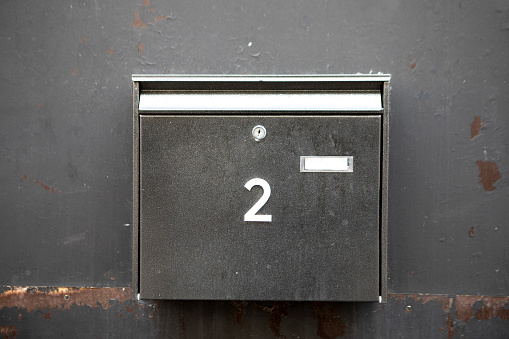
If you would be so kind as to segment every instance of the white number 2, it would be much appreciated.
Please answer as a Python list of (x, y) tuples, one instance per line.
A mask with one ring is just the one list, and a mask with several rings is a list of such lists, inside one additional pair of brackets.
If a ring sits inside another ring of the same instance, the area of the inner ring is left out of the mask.
[(257, 186), (261, 186), (263, 190), (263, 195), (244, 216), (244, 221), (259, 222), (272, 222), (272, 215), (255, 215), (264, 205), (268, 200), (271, 194), (271, 189), (269, 184), (264, 180), (260, 178), (253, 178), (246, 183), (244, 187), (250, 191), (252, 187)]

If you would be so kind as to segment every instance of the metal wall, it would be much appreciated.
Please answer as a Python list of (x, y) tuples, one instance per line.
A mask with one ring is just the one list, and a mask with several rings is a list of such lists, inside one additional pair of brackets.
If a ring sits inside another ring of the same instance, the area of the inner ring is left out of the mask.
[[(260, 0), (168, 1), (154, 0), (93, 2), (23, 1), (5, 0), (0, 3), (0, 113), (0, 286), (0, 334), (9, 337), (229, 337), (333, 338), (338, 337), (509, 337), (509, 191), (507, 183), (509, 134), (509, 1), (404, 1)], [(130, 299), (132, 176), (132, 107), (131, 74), (311, 74), (359, 73), (392, 73), (389, 206), (389, 301), (385, 305), (366, 303), (201, 302), (135, 302)], [(52, 288), (25, 289), (21, 286), (48, 286)]]

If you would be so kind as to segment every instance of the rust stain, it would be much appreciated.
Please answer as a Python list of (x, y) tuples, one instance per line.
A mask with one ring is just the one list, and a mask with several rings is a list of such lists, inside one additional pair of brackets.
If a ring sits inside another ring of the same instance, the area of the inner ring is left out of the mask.
[(279, 301), (275, 301), (272, 307), (267, 307), (259, 305), (255, 303), (254, 306), (259, 309), (263, 310), (270, 313), (269, 322), (269, 327), (272, 332), (276, 338), (287, 338), (280, 333), (280, 326), (282, 318), (286, 318), (288, 314), (288, 308), (290, 304), (289, 302)]
[(12, 338), (16, 338), (18, 333), (17, 332), (17, 328), (13, 325), (9, 326), (0, 326), (0, 335), (4, 335), (4, 338), (7, 339)]
[(138, 28), (140, 30), (147, 27), (146, 23), (141, 20), (139, 15), (139, 11), (135, 11), (135, 18), (133, 21), (132, 25), (134, 28)]
[(36, 103), (36, 108), (39, 109), (40, 109), (40, 105), (41, 107), (40, 103)]
[(84, 39), (81, 37), (79, 37), (78, 41), (80, 44), (84, 42)]
[(114, 53), (114, 51), (110, 45), (108, 47), (108, 53), (109, 55), (113, 55)]
[(47, 313), (43, 315), (44, 319), (51, 319), (51, 314), (52, 313), (48, 312)]
[(476, 163), (480, 171), (479, 177), (481, 178), (479, 182), (483, 185), (483, 188), (487, 191), (492, 191), (496, 189), (496, 187), (492, 185), (497, 181), (503, 177), (500, 174), (499, 169), (496, 163), (488, 161), (482, 161), (478, 160)]
[(454, 299), (444, 295), (440, 295), (418, 294), (389, 294), (389, 299), (393, 299), (397, 302), (401, 302), (408, 299), (413, 299), (413, 301), (417, 303), (425, 304), (431, 301), (436, 301), (441, 303), (441, 307), (446, 313), (451, 309)]
[(150, 13), (154, 13), (155, 12), (155, 8), (150, 7), (150, 9), (149, 7), (147, 11)]
[(243, 325), (243, 321), (245, 314), (245, 308), (248, 304), (248, 302), (244, 301), (233, 301), (231, 302), (234, 308), (233, 313), (234, 318), (237, 323), (241, 325)]
[(76, 76), (77, 74), (77, 70), (75, 67), (72, 71), (73, 76)]
[(448, 328), (448, 337), (449, 339), (453, 338), (453, 337), (455, 330), (454, 324), (452, 318), (450, 314), (448, 314), (446, 324)]
[(140, 42), (138, 42), (138, 53), (141, 55), (143, 52), (144, 48), (144, 44)]
[(311, 311), (314, 316), (318, 319), (318, 326), (317, 333), (320, 338), (325, 339), (331, 339), (335, 338), (339, 336), (344, 336), (345, 323), (343, 323), (331, 304), (327, 302), (313, 302), (311, 305)]
[(124, 307), (128, 313), (132, 313), (136, 310), (136, 306), (131, 307), (125, 306)]
[(118, 313), (118, 317), (121, 318), (123, 317), (123, 314), (122, 313)]
[(111, 300), (118, 300), (120, 304), (131, 298), (131, 288), (57, 288), (51, 289), (47, 288), (27, 287), (13, 287), (10, 289), (0, 294), (0, 309), (5, 308), (13, 308), (24, 309), (28, 312), (39, 310), (56, 309), (63, 309), (68, 310), (73, 306), (87, 306), (92, 308), (99, 307), (106, 309), (112, 306)]
[(509, 297), (482, 297), (482, 307), (477, 311), (475, 315), (476, 319), (481, 320), (486, 320), (490, 319), (494, 317), (499, 317), (504, 320), (509, 319), (509, 308), (505, 308), (505, 304), (509, 304)]
[(148, 7), (150, 4), (150, 0), (144, 0), (143, 6), (146, 7)]
[(456, 310), (456, 318), (461, 320), (466, 323), (474, 316), (473, 309), (474, 303), (483, 299), (479, 296), (458, 295), (455, 302)]
[(185, 332), (185, 321), (183, 311), (181, 311), (180, 314), (181, 330), (183, 332)]
[[(48, 186), (40, 182), (39, 181), (29, 177), (26, 175), (24, 174), (20, 176), (22, 176), (24, 180), (29, 180), (42, 187), (46, 190), (50, 191), (55, 194), (56, 193), (57, 193), (57, 189), (53, 186)], [(59, 190), (58, 190), (59, 193), (61, 191)]]
[(168, 18), (169, 17), (162, 15), (157, 16), (155, 19), (154, 17), (153, 24), (154, 24), (158, 23), (157, 22)]
[(479, 116), (474, 116), (474, 120), (472, 121), (470, 125), (471, 127), (471, 139), (480, 134), (480, 130), (483, 125), (481, 121), (481, 117)]
[(408, 60), (410, 64), (409, 63), (409, 68), (411, 69), (415, 69), (416, 65), (416, 62), (411, 59), (413, 58), (409, 57), (408, 56)]
[(18, 315), (18, 322), (20, 322), (22, 317), (22, 315), (20, 312)]
[(477, 227), (471, 226), (468, 232), (469, 236), (470, 237), (474, 237), (474, 232), (478, 229), (478, 225)]

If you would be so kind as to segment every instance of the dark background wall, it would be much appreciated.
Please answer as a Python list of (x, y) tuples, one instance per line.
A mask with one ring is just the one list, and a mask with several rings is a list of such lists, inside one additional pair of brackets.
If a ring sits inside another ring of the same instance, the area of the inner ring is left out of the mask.
[[(405, 337), (509, 336), (509, 193), (508, 184), (509, 108), (509, 1), (399, 1), (337, 1), (317, 0), (295, 1), (158, 1), (4, 1), (0, 2), (0, 218), (0, 285), (6, 286), (0, 297), (0, 333), (9, 336), (71, 336), (150, 337), (171, 335), (185, 337), (322, 337), (350, 336)], [(389, 218), (389, 301), (387, 305), (352, 303), (161, 302), (157, 304), (130, 301), (132, 177), (132, 109), (131, 74), (347, 74), (356, 73), (392, 73)], [(19, 286), (98, 287), (102, 289), (23, 289)]]

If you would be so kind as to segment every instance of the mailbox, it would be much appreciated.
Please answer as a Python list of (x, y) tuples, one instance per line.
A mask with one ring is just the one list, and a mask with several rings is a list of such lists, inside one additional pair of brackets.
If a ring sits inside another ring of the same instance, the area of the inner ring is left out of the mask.
[(309, 76), (195, 76), (133, 75), (134, 142), (133, 183), (133, 289), (140, 299), (247, 300), (384, 301), (387, 295), (387, 217), (389, 114), (389, 75)]

